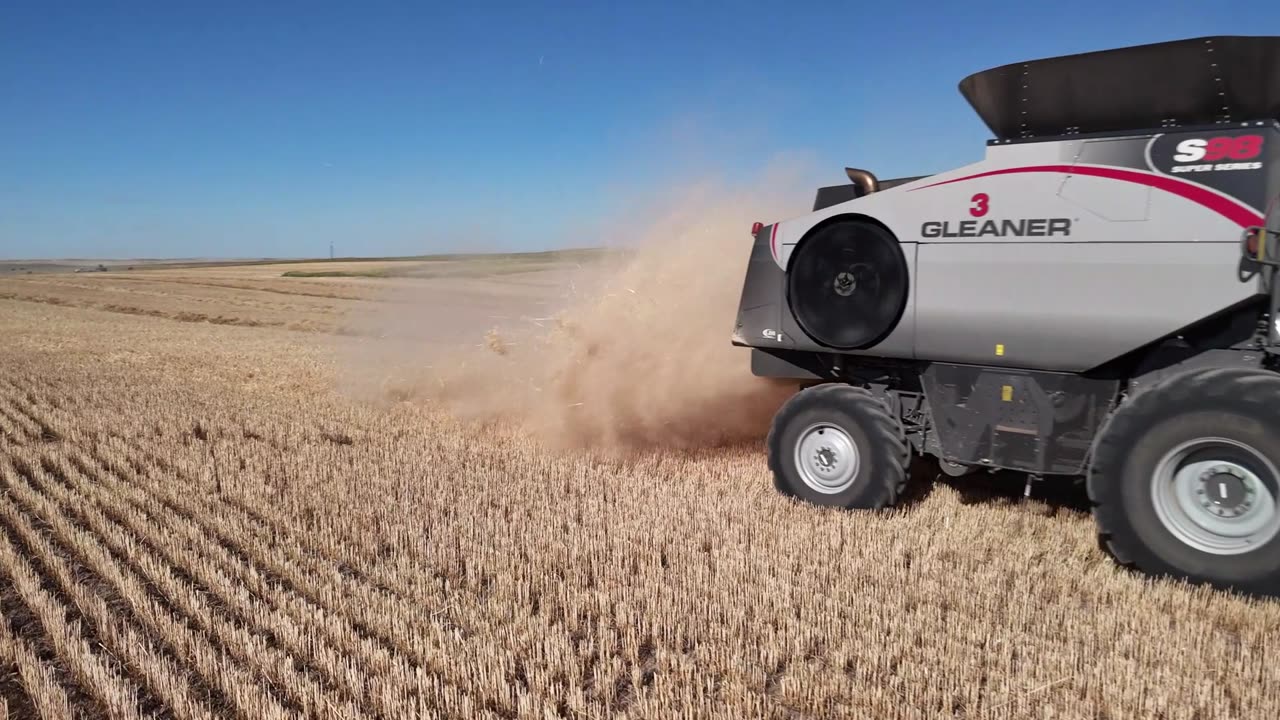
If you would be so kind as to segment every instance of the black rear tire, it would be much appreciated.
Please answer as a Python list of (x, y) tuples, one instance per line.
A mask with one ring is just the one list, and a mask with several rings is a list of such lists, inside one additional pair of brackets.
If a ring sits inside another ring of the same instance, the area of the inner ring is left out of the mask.
[[(802, 390), (785, 402), (775, 416), (767, 440), (769, 466), (773, 474), (775, 487), (782, 494), (822, 506), (856, 509), (878, 509), (895, 505), (905, 488), (911, 454), (902, 425), (876, 397), (866, 389), (840, 384), (822, 384)], [(824, 485), (823, 472), (829, 472), (829, 481)]]
[[(1280, 595), (1280, 533), (1261, 533), (1246, 543), (1227, 534), (1244, 532), (1240, 526), (1250, 518), (1259, 518), (1265, 503), (1280, 495), (1280, 375), (1256, 368), (1211, 368), (1188, 371), (1165, 379), (1135, 395), (1114, 412), (1101, 429), (1088, 472), (1087, 485), (1101, 545), (1119, 562), (1145, 573), (1259, 595)], [(1159, 490), (1179, 486), (1170, 480), (1179, 466), (1189, 468), (1182, 474), (1185, 490)], [(1214, 519), (1220, 514), (1228, 519), (1226, 525)], [(1277, 523), (1269, 521), (1259, 527), (1274, 528)], [(1228, 470), (1246, 479), (1234, 481)], [(1187, 447), (1185, 458), (1176, 452)]]

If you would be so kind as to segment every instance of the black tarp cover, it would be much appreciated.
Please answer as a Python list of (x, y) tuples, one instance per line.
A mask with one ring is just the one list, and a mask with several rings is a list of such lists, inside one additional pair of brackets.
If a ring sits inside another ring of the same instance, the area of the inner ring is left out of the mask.
[(1155, 128), (1170, 125), (1190, 125), (1280, 118), (1280, 37), (1218, 36), (1188, 39), (1042, 59), (996, 67), (970, 75), (960, 82), (959, 90), (998, 139)]

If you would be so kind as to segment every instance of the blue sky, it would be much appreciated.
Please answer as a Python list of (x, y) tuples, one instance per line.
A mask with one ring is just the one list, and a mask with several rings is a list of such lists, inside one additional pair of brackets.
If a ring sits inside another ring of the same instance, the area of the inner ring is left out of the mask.
[(1037, 57), (1200, 35), (1268, 32), (1280, 18), (1280, 9), (1199, 2), (1125, 3), (705, 3), (319, 3), (30, 3), (9, 1), (0, 6), (0, 257), (272, 257), (326, 255), (331, 240), (341, 255), (407, 254), (460, 249), (520, 249), (593, 244), (592, 230), (669, 177), (693, 171), (745, 176), (783, 152), (814, 160), (813, 185), (840, 183), (845, 164), (869, 168), (883, 177), (934, 172), (980, 159), (988, 133), (955, 89), (962, 76), (987, 67)]

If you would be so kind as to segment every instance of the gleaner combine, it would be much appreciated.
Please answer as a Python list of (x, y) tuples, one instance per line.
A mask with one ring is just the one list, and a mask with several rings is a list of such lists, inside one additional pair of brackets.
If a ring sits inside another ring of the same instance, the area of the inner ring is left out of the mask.
[(1141, 571), (1266, 594), (1280, 594), (1280, 312), (1280, 236), (1275, 203), (1280, 186), (1280, 37), (1207, 37), (1022, 62), (965, 77), (958, 88), (993, 134), (982, 161), (935, 175), (881, 180), (870, 171), (847, 168), (848, 184), (819, 188), (811, 213), (757, 227), (732, 343), (751, 348), (754, 374), (796, 380), (800, 390), (779, 409), (768, 439), (768, 460), (779, 491), (821, 505), (863, 509), (891, 506), (900, 498), (912, 454), (934, 456), (949, 475), (996, 469), (1026, 472), (1029, 479), (1085, 478), (1103, 550)]

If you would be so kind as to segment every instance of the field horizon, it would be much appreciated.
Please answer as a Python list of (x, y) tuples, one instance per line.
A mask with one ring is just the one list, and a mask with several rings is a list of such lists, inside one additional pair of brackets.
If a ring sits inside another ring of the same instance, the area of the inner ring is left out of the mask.
[(198, 256), (148, 257), (46, 257), (0, 258), (0, 276), (7, 272), (15, 272), (37, 267), (44, 268), (48, 271), (70, 271), (76, 268), (91, 268), (101, 264), (114, 271), (133, 265), (135, 269), (173, 269), (207, 267), (231, 267), (279, 264), (410, 261), (462, 261), (487, 258), (527, 258), (581, 257), (618, 252), (618, 249), (601, 246), (538, 249), (534, 250), (481, 252), (465, 251), (430, 253), (395, 256), (368, 255), (273, 257), (205, 257)]

